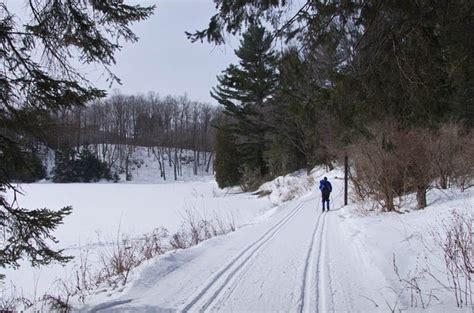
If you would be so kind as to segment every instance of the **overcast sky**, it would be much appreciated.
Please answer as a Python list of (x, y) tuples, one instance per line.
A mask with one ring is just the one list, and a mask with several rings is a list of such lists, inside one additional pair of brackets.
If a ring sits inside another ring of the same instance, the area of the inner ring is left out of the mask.
[[(180, 95), (187, 93), (190, 99), (209, 102), (215, 102), (209, 95), (209, 89), (217, 83), (216, 76), (232, 62), (236, 60), (233, 51), (236, 47), (230, 43), (225, 46), (219, 47), (206, 43), (192, 43), (186, 38), (184, 31), (202, 30), (208, 23), (210, 17), (216, 12), (212, 0), (160, 0), (158, 1), (141, 1), (145, 4), (156, 3), (157, 7), (153, 16), (148, 20), (136, 24), (133, 29), (140, 38), (139, 42), (132, 44), (126, 44), (121, 52), (116, 56), (117, 64), (113, 70), (122, 80), (123, 86), (116, 85), (112, 88), (118, 88), (124, 93), (145, 93), (152, 90), (157, 92), (161, 95)], [(100, 86), (105, 88), (109, 86), (102, 80), (96, 82)]]
[[(217, 84), (216, 76), (230, 64), (237, 62), (233, 51), (238, 44), (237, 40), (224, 46), (217, 47), (207, 43), (192, 43), (186, 38), (185, 31), (201, 30), (207, 26), (209, 19), (215, 12), (213, 0), (128, 0), (127, 3), (139, 3), (145, 5), (156, 4), (155, 14), (148, 20), (135, 24), (132, 28), (141, 39), (135, 44), (125, 43), (122, 50), (116, 54), (117, 65), (112, 68), (113, 72), (121, 79), (122, 85), (113, 84), (112, 89), (118, 89), (123, 93), (133, 94), (154, 91), (162, 95), (182, 95), (186, 92), (190, 99), (206, 102), (217, 103), (209, 95), (210, 88)], [(80, 70), (98, 87), (108, 89), (109, 85), (106, 81), (106, 77), (100, 67), (80, 66)], [(25, 0), (3, 0), (9, 8), (24, 19)]]

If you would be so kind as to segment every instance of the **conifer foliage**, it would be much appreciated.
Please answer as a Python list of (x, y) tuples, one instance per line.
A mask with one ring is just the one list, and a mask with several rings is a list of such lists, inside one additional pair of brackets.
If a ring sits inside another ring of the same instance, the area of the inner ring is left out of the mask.
[[(225, 33), (235, 34), (245, 31), (242, 44), (250, 43), (253, 25), (258, 23), (268, 25), (269, 38), (282, 40), (280, 57), (278, 61), (277, 81), (267, 85), (269, 93), (262, 105), (241, 106), (248, 100), (248, 87), (265, 80), (255, 72), (247, 71), (243, 75), (238, 67), (230, 67), (219, 80), (222, 87), (214, 92), (226, 113), (235, 119), (235, 124), (243, 127), (230, 126), (237, 136), (237, 148), (241, 152), (242, 182), (246, 183), (257, 174), (256, 167), (244, 167), (250, 163), (247, 155), (263, 155), (259, 175), (277, 176), (302, 167), (309, 169), (318, 164), (330, 166), (345, 155), (351, 154), (353, 182), (361, 197), (368, 196), (382, 201), (383, 210), (396, 210), (393, 199), (411, 192), (417, 192), (418, 209), (426, 206), (426, 191), (437, 183), (445, 189), (447, 181), (457, 182), (458, 186), (465, 189), (465, 182), (474, 179), (473, 155), (471, 151), (445, 148), (436, 137), (448, 130), (453, 146), (473, 146), (474, 107), (473, 103), (474, 69), (474, 34), (474, 1), (368, 1), (333, 1), (311, 0), (299, 2), (283, 0), (215, 0), (217, 13), (211, 18), (207, 29), (187, 34), (192, 41), (205, 40), (218, 44), (225, 43)], [(251, 134), (261, 134), (259, 144), (245, 150), (246, 129), (252, 129)], [(448, 178), (440, 168), (452, 168), (454, 163), (460, 168)], [(241, 60), (247, 50), (242, 48), (235, 52)], [(378, 163), (378, 171), (372, 172)]]
[(81, 149), (79, 153), (75, 150), (69, 147), (64, 147), (56, 151), (55, 167), (54, 172), (53, 181), (61, 183), (74, 182), (96, 182), (102, 179), (112, 180), (112, 174), (106, 162), (99, 160), (87, 146), (86, 146)]
[[(92, 63), (100, 65), (110, 74), (111, 80), (118, 81), (117, 77), (110, 72), (109, 67), (115, 63), (114, 54), (120, 47), (120, 41), (136, 42), (138, 38), (130, 29), (131, 24), (148, 18), (153, 12), (154, 7), (145, 7), (138, 5), (128, 5), (120, 1), (60, 0), (56, 1), (42, 0), (25, 0), (24, 5), (24, 19), (14, 14), (7, 2), (1, 1), (0, 7), (0, 156), (13, 155), (18, 156), (17, 162), (20, 166), (27, 163), (22, 157), (22, 147), (16, 135), (17, 133), (38, 135), (42, 130), (41, 118), (59, 110), (83, 105), (88, 101), (105, 95), (104, 91), (96, 88), (76, 70), (74, 64), (83, 63)], [(0, 267), (18, 266), (18, 261), (23, 258), (29, 259), (34, 265), (47, 264), (53, 261), (63, 262), (70, 259), (62, 255), (62, 251), (55, 251), (49, 247), (49, 243), (56, 241), (51, 233), (72, 210), (69, 206), (54, 212), (50, 209), (28, 210), (23, 208), (16, 202), (10, 203), (3, 194), (8, 190), (16, 192), (6, 171), (0, 171), (0, 230), (2, 237), (0, 244)]]
[[(272, 49), (272, 37), (262, 26), (252, 25), (244, 35), (239, 47), (235, 52), (239, 60), (239, 65), (230, 65), (218, 78), (219, 85), (212, 90), (211, 94), (223, 107), (223, 111), (229, 118), (225, 130), (221, 129), (221, 139), (233, 137), (240, 152), (241, 160), (240, 164), (230, 160), (231, 164), (223, 164), (228, 160), (219, 155), (222, 151), (221, 147), (216, 148), (216, 157), (219, 161), (222, 168), (232, 169), (232, 173), (239, 172), (243, 174), (251, 172), (256, 174), (254, 178), (264, 177), (268, 172), (268, 167), (264, 161), (265, 139), (266, 127), (264, 121), (264, 112), (268, 102), (274, 94), (278, 79), (276, 71), (277, 56)], [(229, 182), (235, 180), (230, 178)], [(218, 140), (218, 144), (223, 142)], [(223, 186), (228, 185), (223, 182)]]

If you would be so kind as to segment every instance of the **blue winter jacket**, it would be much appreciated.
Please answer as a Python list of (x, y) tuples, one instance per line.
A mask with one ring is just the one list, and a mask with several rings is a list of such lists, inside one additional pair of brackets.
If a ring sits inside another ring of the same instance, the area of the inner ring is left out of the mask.
[(321, 192), (330, 192), (328, 193), (332, 192), (332, 186), (330, 182), (326, 180), (325, 182), (325, 180), (321, 180), (320, 183), (319, 190), (320, 188)]

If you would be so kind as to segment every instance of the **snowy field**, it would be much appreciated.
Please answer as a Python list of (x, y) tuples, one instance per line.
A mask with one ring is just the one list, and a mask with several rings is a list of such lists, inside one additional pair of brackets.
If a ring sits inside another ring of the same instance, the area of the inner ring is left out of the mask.
[[(239, 311), (334, 312), (472, 312), (472, 294), (463, 294), (463, 307), (457, 307), (451, 281), (445, 266), (444, 257), (436, 238), (445, 236), (443, 225), (448, 225), (454, 211), (472, 219), (474, 211), (474, 187), (463, 192), (456, 189), (443, 191), (435, 189), (428, 192), (428, 208), (415, 211), (415, 199), (410, 196), (403, 202), (399, 213), (378, 213), (370, 210), (371, 202), (353, 203), (343, 208), (343, 183), (341, 171), (316, 170), (308, 177), (304, 171), (276, 179), (260, 187), (263, 198), (249, 194), (220, 190), (213, 180), (164, 184), (35, 184), (22, 186), (27, 196), (20, 202), (27, 207), (58, 207), (68, 204), (74, 205), (74, 212), (56, 234), (68, 254), (77, 255), (86, 248), (93, 251), (99, 237), (113, 240), (119, 232), (138, 236), (163, 225), (172, 230), (178, 229), (183, 219), (183, 212), (190, 208), (208, 216), (216, 214), (234, 216), (239, 227), (235, 232), (210, 239), (188, 249), (168, 252), (141, 265), (132, 272), (126, 285), (120, 288), (103, 286), (89, 296), (84, 303), (78, 299), (70, 299), (77, 310), (83, 312), (217, 311), (222, 312)], [(7, 277), (23, 288), (25, 294), (34, 295), (46, 290), (58, 275), (69, 276), (76, 260), (64, 268), (54, 266), (38, 269), (23, 267), (18, 271), (7, 271)], [(325, 175), (333, 184), (332, 211), (321, 214), (320, 196), (316, 184)]]
[[(269, 197), (274, 203), (283, 203), (254, 224), (227, 235), (211, 239), (193, 248), (166, 254), (139, 268), (125, 288), (118, 290), (103, 290), (90, 298), (86, 305), (79, 305), (80, 311), (122, 312), (187, 311), (250, 312), (273, 311), (300, 312), (384, 312), (389, 311), (472, 312), (472, 295), (463, 293), (463, 306), (458, 308), (439, 244), (435, 242), (436, 235), (444, 236), (442, 225), (449, 222), (453, 211), (472, 218), (474, 207), (474, 193), (472, 189), (462, 192), (458, 190), (431, 190), (428, 195), (429, 206), (425, 210), (417, 211), (413, 199), (408, 196), (401, 209), (403, 213), (388, 213), (382, 214), (367, 210), (371, 203), (355, 203), (343, 208), (343, 186), (340, 171), (325, 173), (319, 169), (308, 178), (302, 173), (279, 178), (263, 186), (261, 190), (273, 191)], [(318, 180), (326, 174), (333, 183), (332, 212), (321, 213), (319, 193), (308, 188), (310, 183)]]
[[(24, 193), (18, 200), (21, 206), (29, 208), (58, 208), (68, 205), (73, 205), (73, 213), (65, 219), (65, 223), (55, 232), (60, 247), (65, 249), (66, 254), (78, 257), (82, 251), (93, 255), (95, 248), (105, 242), (113, 242), (118, 238), (118, 233), (133, 237), (147, 233), (160, 226), (166, 227), (170, 232), (176, 231), (184, 220), (186, 210), (190, 210), (210, 219), (217, 216), (225, 220), (234, 219), (237, 227), (253, 222), (255, 218), (273, 206), (268, 199), (259, 199), (247, 194), (230, 194), (219, 189), (213, 180), (205, 182), (179, 182), (167, 184), (131, 184), (121, 183), (117, 184), (107, 183), (85, 184), (24, 184), (20, 186)], [(32, 268), (25, 264), (18, 271), (6, 270), (7, 286), (12, 282), (24, 296), (31, 299), (46, 292), (54, 292), (53, 287), (57, 278), (68, 278), (73, 274), (72, 269), (78, 266), (78, 258), (64, 267), (57, 265), (38, 268)]]

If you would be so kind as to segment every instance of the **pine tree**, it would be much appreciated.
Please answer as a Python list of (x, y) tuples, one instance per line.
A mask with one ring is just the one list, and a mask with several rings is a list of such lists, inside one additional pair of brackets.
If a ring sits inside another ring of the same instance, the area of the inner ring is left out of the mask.
[[(117, 77), (111, 73), (109, 67), (115, 63), (114, 53), (121, 48), (119, 41), (135, 42), (139, 39), (130, 29), (131, 24), (148, 18), (153, 12), (154, 7), (131, 6), (118, 1), (57, 0), (58, 1), (39, 0), (26, 2), (25, 15), (29, 19), (21, 21), (10, 11), (6, 2), (0, 3), (0, 151), (0, 155), (18, 156), (17, 163), (26, 166), (26, 162), (22, 157), (22, 148), (17, 134), (36, 136), (42, 131), (47, 116), (62, 109), (85, 105), (88, 101), (105, 95), (104, 91), (94, 87), (73, 65), (80, 63), (101, 65), (109, 73), (112, 81), (118, 81)], [(35, 265), (48, 264), (53, 261), (66, 262), (69, 258), (49, 247), (50, 242), (57, 242), (51, 233), (71, 211), (70, 206), (56, 211), (46, 209), (28, 210), (9, 203), (3, 194), (8, 190), (16, 192), (7, 174), (0, 165), (0, 228), (2, 232), (2, 240), (0, 246), (0, 267), (18, 266), (21, 259), (28, 259)]]
[(265, 146), (265, 127), (263, 121), (263, 113), (266, 103), (273, 95), (277, 81), (276, 68), (277, 56), (272, 50), (272, 38), (263, 26), (252, 25), (243, 36), (239, 47), (235, 52), (239, 60), (239, 65), (230, 65), (218, 78), (219, 85), (212, 90), (211, 94), (224, 108), (224, 113), (232, 117), (232, 122), (227, 126), (229, 131), (236, 136), (237, 143), (242, 159), (240, 170), (255, 173), (259, 178), (264, 176), (269, 172), (263, 157)]

